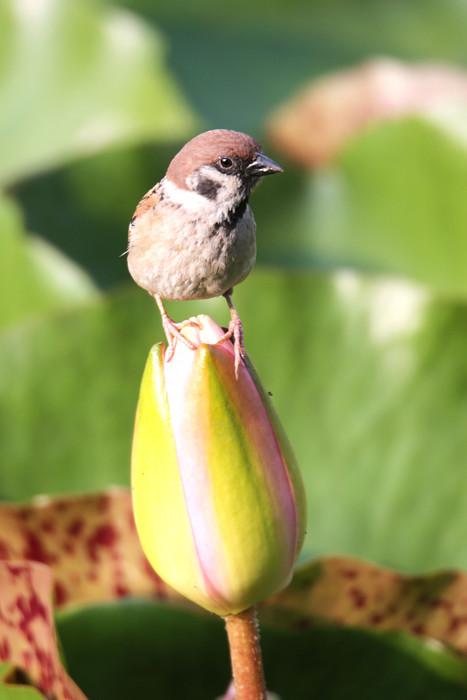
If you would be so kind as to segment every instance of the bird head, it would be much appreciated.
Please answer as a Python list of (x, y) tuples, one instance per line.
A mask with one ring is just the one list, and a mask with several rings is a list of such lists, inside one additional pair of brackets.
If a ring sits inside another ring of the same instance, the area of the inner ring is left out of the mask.
[(205, 132), (193, 138), (175, 156), (168, 167), (166, 178), (180, 190), (196, 194), (220, 206), (233, 208), (241, 201), (248, 197), (252, 189), (263, 176), (282, 172), (282, 168), (262, 152), (261, 147), (252, 137), (240, 132), (220, 129)]

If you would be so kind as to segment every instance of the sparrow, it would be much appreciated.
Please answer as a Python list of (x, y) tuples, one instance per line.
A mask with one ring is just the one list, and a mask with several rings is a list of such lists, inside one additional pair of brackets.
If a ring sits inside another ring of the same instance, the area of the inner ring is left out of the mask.
[(130, 222), (128, 246), (128, 269), (134, 281), (155, 299), (161, 314), (163, 327), (169, 344), (167, 360), (172, 356), (177, 339), (193, 349), (193, 345), (181, 332), (184, 326), (190, 322), (177, 323), (166, 313), (163, 300), (201, 300), (219, 296), (225, 296), (230, 313), (230, 322), (225, 334), (218, 342), (233, 337), (235, 352), (235, 372), (244, 354), (243, 329), (240, 317), (232, 301), (233, 288), (246, 278), (254, 266), (256, 257), (256, 223), (248, 201), (251, 193), (263, 176), (282, 172), (282, 168), (263, 153), (260, 145), (248, 135), (233, 130), (217, 129), (201, 133), (186, 143), (170, 162), (165, 176), (142, 197)]

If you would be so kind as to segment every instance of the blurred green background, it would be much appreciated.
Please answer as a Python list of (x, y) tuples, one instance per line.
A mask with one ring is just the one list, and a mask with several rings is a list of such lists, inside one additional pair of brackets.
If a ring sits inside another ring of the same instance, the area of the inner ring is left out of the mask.
[[(247, 348), (292, 440), (307, 484), (310, 522), (303, 556), (347, 552), (410, 572), (467, 566), (467, 155), (465, 135), (418, 115), (387, 122), (355, 136), (331, 165), (312, 171), (298, 168), (268, 142), (264, 124), (273, 110), (311, 79), (381, 54), (410, 61), (444, 61), (461, 66), (467, 62), (467, 3), (461, 0), (298, 0), (154, 3), (149, 0), (0, 0), (0, 367), (0, 498), (19, 501), (40, 493), (80, 492), (128, 482), (131, 433), (139, 380), (149, 347), (161, 337), (160, 319), (152, 300), (129, 280), (124, 256), (128, 223), (139, 197), (162, 176), (170, 158), (187, 138), (204, 129), (222, 127), (249, 131), (286, 167), (285, 175), (266, 181), (252, 199), (258, 227), (258, 266), (234, 295), (245, 326)], [(212, 301), (200, 304), (174, 304), (169, 308), (177, 320), (202, 310), (226, 323), (225, 303)]]

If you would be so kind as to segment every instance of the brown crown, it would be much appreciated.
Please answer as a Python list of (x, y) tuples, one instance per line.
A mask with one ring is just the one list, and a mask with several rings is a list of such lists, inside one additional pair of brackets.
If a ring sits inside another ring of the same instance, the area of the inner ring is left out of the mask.
[(222, 156), (237, 157), (247, 160), (253, 160), (257, 152), (261, 151), (261, 146), (251, 137), (246, 134), (230, 130), (218, 129), (204, 132), (187, 142), (171, 161), (167, 171), (167, 177), (179, 187), (186, 189), (186, 177), (202, 165), (214, 163)]

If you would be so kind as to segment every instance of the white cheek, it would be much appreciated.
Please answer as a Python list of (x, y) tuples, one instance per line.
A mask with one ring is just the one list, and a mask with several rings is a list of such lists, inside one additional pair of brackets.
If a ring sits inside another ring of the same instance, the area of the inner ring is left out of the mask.
[(195, 213), (198, 217), (203, 215), (208, 223), (213, 224), (225, 218), (235, 207), (244, 196), (244, 192), (240, 178), (236, 175), (225, 174), (210, 166), (203, 166), (187, 180), (187, 187), (195, 188), (200, 176), (207, 178), (219, 185), (216, 198), (211, 199), (190, 189), (183, 189), (178, 187), (166, 177), (164, 181), (164, 190), (167, 197), (173, 202), (183, 207), (186, 211)]
[(189, 211), (199, 212), (204, 210), (209, 202), (205, 197), (193, 191), (180, 188), (167, 178), (164, 178), (164, 192), (167, 197), (172, 202), (180, 205)]

